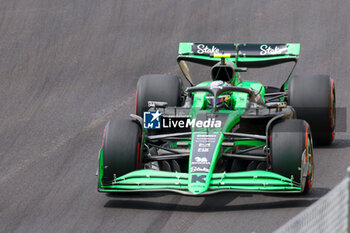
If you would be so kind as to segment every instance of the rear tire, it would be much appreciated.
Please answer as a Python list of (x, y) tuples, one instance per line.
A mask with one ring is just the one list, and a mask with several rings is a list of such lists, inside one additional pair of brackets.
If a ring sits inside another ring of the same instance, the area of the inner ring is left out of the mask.
[(286, 120), (274, 124), (271, 131), (271, 139), (270, 143), (271, 149), (271, 167), (272, 171), (288, 178), (293, 178), (293, 181), (301, 184), (302, 192), (306, 193), (312, 188), (313, 178), (313, 150), (311, 133), (309, 124), (306, 121), (297, 119)]
[(327, 145), (332, 143), (334, 139), (335, 129), (335, 93), (334, 80), (326, 75), (315, 75), (311, 76), (296, 76), (291, 79), (288, 89), (288, 102), (296, 111), (298, 119), (306, 120), (310, 125), (313, 131), (312, 134), (314, 143), (318, 145)]
[(148, 101), (156, 101), (167, 102), (169, 106), (180, 106), (182, 103), (183, 88), (183, 84), (180, 78), (176, 76), (170, 75), (143, 75), (139, 80), (137, 84), (136, 99), (136, 103), (135, 110), (137, 115), (143, 117), (143, 112), (148, 111)]
[(115, 174), (117, 178), (118, 177), (135, 170), (140, 169), (142, 160), (140, 159), (141, 131), (139, 125), (135, 122), (130, 119), (126, 119), (116, 118), (108, 122), (105, 128), (104, 136), (103, 141), (103, 174), (102, 181), (103, 185), (111, 185)]

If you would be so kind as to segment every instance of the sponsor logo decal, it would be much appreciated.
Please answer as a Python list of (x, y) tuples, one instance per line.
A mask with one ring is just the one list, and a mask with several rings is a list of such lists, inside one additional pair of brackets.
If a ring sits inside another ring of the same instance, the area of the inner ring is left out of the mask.
[[(208, 159), (204, 157), (198, 157), (198, 156), (193, 159), (196, 160), (191, 163), (195, 165), (198, 164), (210, 164), (208, 161)], [(199, 149), (201, 149), (200, 147)]]
[(265, 44), (260, 46), (260, 55), (273, 55), (282, 54), (286, 52), (287, 48), (285, 47), (280, 48), (277, 46), (274, 47), (276, 48), (272, 48), (272, 47)]
[(196, 175), (192, 175), (192, 178), (191, 183), (197, 183), (195, 182), (205, 183), (205, 180), (204, 180), (206, 176), (204, 175), (199, 175), (201, 176)]
[(219, 134), (197, 134), (194, 136), (193, 143), (191, 163), (190, 166), (191, 166), (190, 171), (192, 173), (209, 173), (212, 162), (213, 154), (216, 147), (217, 142), (219, 138)]
[(199, 167), (193, 166), (195, 167), (191, 167), (191, 172), (204, 172), (208, 173), (209, 171), (209, 169), (204, 167)]
[(210, 147), (211, 144), (209, 143), (199, 143), (199, 147)]
[(198, 148), (198, 152), (209, 152), (209, 148)]
[(192, 48), (193, 54), (202, 55), (207, 55), (221, 53), (225, 53), (236, 54), (236, 45), (233, 43), (193, 43)]
[(209, 47), (206, 45), (202, 44), (198, 44), (197, 47), (197, 53), (200, 54), (205, 54), (218, 53), (221, 51), (218, 48), (213, 45), (210, 47)]

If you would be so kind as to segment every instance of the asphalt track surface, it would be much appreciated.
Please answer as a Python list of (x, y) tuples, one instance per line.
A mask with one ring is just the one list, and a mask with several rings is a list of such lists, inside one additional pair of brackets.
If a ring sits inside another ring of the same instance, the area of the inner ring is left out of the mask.
[[(175, 1), (53, 0), (1, 0), (0, 5), (0, 208), (0, 232), (216, 232), (271, 232), (324, 195), (345, 176), (346, 167), (350, 165), (350, 146), (349, 131), (337, 133), (335, 143), (330, 147), (315, 148), (315, 181), (313, 191), (308, 196), (296, 195), (226, 194), (204, 197), (188, 197), (171, 194), (155, 194), (107, 196), (96, 191), (96, 177), (97, 157), (104, 125), (111, 117), (126, 116), (134, 111), (134, 99), (137, 80), (142, 74), (161, 73), (180, 74), (176, 61), (178, 41), (228, 42), (298, 42), (302, 44), (301, 57), (295, 73), (329, 74), (335, 79), (337, 95), (337, 106), (349, 109), (350, 41), (350, 1), (268, 1), (264, 0), (248, 1)], [(247, 79), (261, 80), (265, 84), (281, 84), (286, 76), (286, 65), (277, 68), (265, 69), (263, 74), (254, 69), (246, 75)], [(209, 80), (208, 72), (194, 66), (194, 80)]]

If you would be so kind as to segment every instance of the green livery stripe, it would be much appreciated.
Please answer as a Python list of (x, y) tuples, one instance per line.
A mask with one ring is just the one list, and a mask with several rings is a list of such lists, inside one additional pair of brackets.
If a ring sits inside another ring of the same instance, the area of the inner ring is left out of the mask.
[(179, 54), (190, 53), (192, 52), (192, 47), (193, 43), (182, 42), (180, 43), (179, 44)]
[(103, 148), (101, 148), (99, 155), (99, 162), (98, 177), (98, 186), (101, 186), (102, 182), (103, 172)]

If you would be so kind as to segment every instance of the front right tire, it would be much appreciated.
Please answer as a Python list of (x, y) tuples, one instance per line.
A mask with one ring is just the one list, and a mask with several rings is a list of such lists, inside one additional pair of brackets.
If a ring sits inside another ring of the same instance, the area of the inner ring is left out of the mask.
[(272, 127), (270, 141), (271, 170), (276, 173), (288, 178), (292, 178), (295, 182), (300, 184), (302, 192), (306, 193), (311, 190), (314, 176), (313, 155), (313, 147), (310, 126), (306, 121), (298, 119), (290, 119), (277, 122)]

